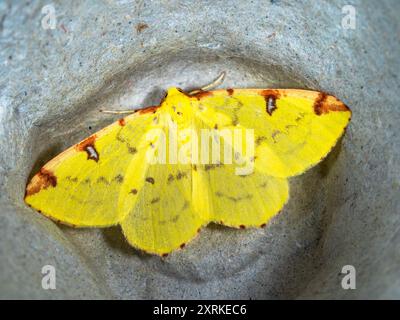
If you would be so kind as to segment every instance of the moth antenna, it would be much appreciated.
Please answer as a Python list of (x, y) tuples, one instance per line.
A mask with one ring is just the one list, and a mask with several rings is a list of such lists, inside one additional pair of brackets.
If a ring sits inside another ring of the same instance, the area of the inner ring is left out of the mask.
[(219, 86), (220, 85), (223, 83), (226, 73), (224, 70), (223, 72), (221, 72), (217, 78), (210, 83), (204, 86), (199, 89), (196, 89), (189, 92), (188, 94), (191, 95), (204, 91), (207, 91)]
[[(206, 91), (210, 90), (222, 84), (226, 75), (226, 71), (222, 71), (216, 79), (215, 79), (210, 83), (200, 88), (189, 92), (188, 94), (191, 95), (195, 94), (199, 92)], [(110, 114), (125, 114), (134, 113), (138, 110), (99, 110), (100, 112)]]
[(134, 110), (130, 109), (132, 110), (99, 110), (100, 112), (110, 114), (125, 114), (134, 113), (138, 110)]

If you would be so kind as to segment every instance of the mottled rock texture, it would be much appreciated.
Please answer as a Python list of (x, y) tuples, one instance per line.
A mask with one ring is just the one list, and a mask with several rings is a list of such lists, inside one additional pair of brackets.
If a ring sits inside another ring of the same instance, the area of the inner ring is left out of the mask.
[[(44, 29), (40, 23), (44, 15), (41, 11), (47, 1), (0, 1), (0, 298), (195, 298), (274, 298), (400, 298), (399, 105), (400, 2), (395, 0), (379, 1), (351, 1), (356, 10), (356, 29), (342, 28), (342, 8), (348, 1), (231, 1), (153, 1), (104, 0), (96, 1), (53, 1), (57, 19), (56, 29)], [(353, 118), (345, 136), (327, 159), (308, 172), (291, 180), (291, 198), (284, 210), (262, 230), (235, 230), (214, 226), (208, 227), (186, 248), (164, 259), (139, 253), (127, 245), (118, 228), (79, 230), (59, 226), (23, 204), (24, 188), (30, 174), (54, 155), (117, 118), (97, 112), (102, 108), (115, 109), (138, 108), (157, 103), (168, 86), (177, 85), (185, 89), (197, 87), (214, 78), (222, 69), (228, 71), (224, 87), (276, 87), (307, 88), (331, 92), (353, 109)], [(357, 290), (342, 290), (340, 271), (344, 265), (353, 265), (357, 271)], [(47, 264), (55, 265), (57, 272), (57, 290), (43, 290), (41, 268)]]

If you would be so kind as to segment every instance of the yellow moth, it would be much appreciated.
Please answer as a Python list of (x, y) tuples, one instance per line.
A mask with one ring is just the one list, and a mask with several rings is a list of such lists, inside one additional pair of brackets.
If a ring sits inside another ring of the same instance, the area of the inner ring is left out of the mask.
[(42, 167), (27, 185), (25, 199), (26, 203), (48, 217), (62, 223), (76, 227), (104, 227), (120, 225), (127, 240), (131, 245), (147, 252), (164, 256), (177, 249), (182, 248), (197, 235), (201, 228), (212, 222), (236, 228), (264, 227), (268, 221), (282, 209), (289, 196), (288, 178), (302, 173), (322, 160), (329, 152), (343, 133), (351, 118), (351, 112), (346, 105), (333, 96), (321, 92), (295, 89), (238, 89), (204, 90), (188, 93), (173, 87), (168, 90), (160, 105), (139, 110), (110, 125), (61, 153)]

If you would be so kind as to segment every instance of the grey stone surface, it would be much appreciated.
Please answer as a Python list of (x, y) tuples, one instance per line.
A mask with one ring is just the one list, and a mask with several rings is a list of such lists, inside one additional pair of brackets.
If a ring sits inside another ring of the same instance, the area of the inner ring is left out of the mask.
[[(342, 8), (348, 1), (232, 1), (151, 1), (106, 0), (74, 2), (53, 1), (57, 17), (56, 30), (44, 30), (41, 26), (42, 8), (48, 1), (0, 1), (0, 298), (136, 298), (274, 298), (400, 298), (399, 105), (400, 1), (354, 1), (357, 22), (355, 31), (341, 28)], [(163, 90), (172, 84), (186, 88), (198, 87), (216, 76), (223, 69), (228, 75), (223, 87), (297, 87), (328, 91), (346, 102), (353, 111), (353, 118), (346, 135), (328, 158), (312, 170), (291, 180), (291, 199), (281, 214), (274, 218), (265, 229), (240, 231), (214, 226), (207, 227), (187, 248), (164, 259), (139, 253), (127, 245), (118, 228), (79, 230), (59, 226), (25, 206), (23, 200), (25, 184), (30, 173), (65, 148), (116, 119), (111, 116), (97, 112), (104, 107), (111, 109), (139, 108), (157, 103)], [(49, 292), (41, 288), (41, 267), (47, 263), (57, 267), (57, 289)], [(357, 269), (357, 290), (341, 289), (341, 268), (349, 263)], [(149, 27), (137, 32), (138, 23), (145, 23)]]

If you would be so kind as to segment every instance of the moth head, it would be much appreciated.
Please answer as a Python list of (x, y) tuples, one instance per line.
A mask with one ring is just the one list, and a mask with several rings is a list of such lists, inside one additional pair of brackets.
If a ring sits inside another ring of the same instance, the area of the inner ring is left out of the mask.
[(182, 90), (175, 87), (168, 89), (168, 90), (164, 99), (161, 104), (161, 107), (165, 108), (171, 116), (177, 123), (181, 123), (183, 119), (188, 118), (183, 116), (189, 113), (191, 108), (191, 98), (185, 93)]

